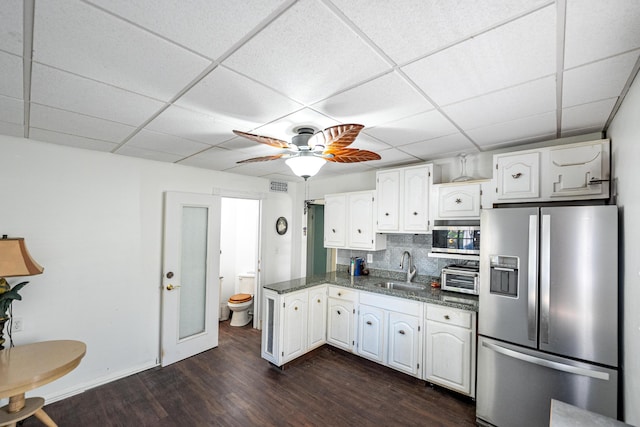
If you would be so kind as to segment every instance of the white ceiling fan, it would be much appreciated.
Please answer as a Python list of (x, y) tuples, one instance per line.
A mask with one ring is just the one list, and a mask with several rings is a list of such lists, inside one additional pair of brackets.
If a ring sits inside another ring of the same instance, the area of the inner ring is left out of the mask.
[(316, 132), (313, 128), (306, 126), (299, 127), (291, 143), (279, 139), (233, 130), (235, 134), (263, 144), (282, 149), (284, 151), (274, 155), (258, 157), (240, 161), (236, 163), (246, 163), (285, 159), (287, 164), (295, 174), (307, 180), (310, 176), (314, 176), (327, 161), (339, 163), (351, 163), (382, 159), (376, 152), (346, 147), (352, 144), (364, 126), (359, 124), (344, 124), (330, 127)]

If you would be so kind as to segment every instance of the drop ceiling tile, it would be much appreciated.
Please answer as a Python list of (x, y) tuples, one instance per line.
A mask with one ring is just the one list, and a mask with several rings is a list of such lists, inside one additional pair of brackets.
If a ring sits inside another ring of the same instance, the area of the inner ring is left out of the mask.
[(29, 135), (30, 139), (78, 148), (88, 149), (96, 151), (108, 152), (117, 147), (117, 144), (110, 142), (88, 138), (80, 136), (61, 133), (49, 130), (34, 128), (30, 128)]
[(84, 3), (65, 0), (54, 1), (37, 2), (35, 10), (34, 51), (34, 60), (52, 66), (148, 96), (168, 101), (212, 63), (201, 57), (112, 15)]
[(259, 177), (265, 176), (271, 174), (276, 174), (289, 175), (292, 177), (296, 177), (285, 163), (284, 160), (275, 160), (275, 161), (255, 163), (236, 165), (227, 169), (223, 169), (227, 172)]
[(246, 0), (240, 3), (235, 0), (190, 0), (188, 6), (180, 2), (159, 2), (155, 0), (89, 0), (89, 3), (95, 4), (111, 12), (206, 56), (213, 59), (217, 58), (245, 36), (264, 19), (279, 8), (285, 2), (281, 0)]
[(556, 8), (552, 5), (512, 22), (406, 66), (401, 69), (429, 96), (439, 105), (442, 106), (483, 94), (543, 77), (555, 73), (556, 19)]
[(380, 141), (361, 132), (353, 143), (348, 147), (359, 149), (372, 151), (378, 153), (383, 150), (387, 150), (392, 147), (384, 142)]
[(443, 111), (457, 124), (464, 130), (477, 128), (556, 110), (556, 87), (555, 76), (548, 77), (474, 98), (444, 107)]
[(244, 45), (223, 63), (228, 66), (277, 90), (289, 97), (307, 105), (383, 72), (389, 69), (389, 65), (354, 32), (341, 21), (325, 6), (316, 0), (302, 0), (296, 3), (269, 26)]
[(501, 0), (486, 0), (469, 2), (465, 0), (448, 1), (428, 0), (417, 0), (403, 1), (401, 7), (392, 2), (363, 0), (333, 0), (333, 3), (375, 43), (398, 64), (400, 64), (464, 39), (481, 31), (513, 18), (527, 11), (534, 10), (549, 1), (545, 0), (518, 0), (506, 2)]
[(449, 120), (436, 110), (417, 114), (406, 118), (391, 122), (385, 123), (370, 129), (365, 129), (365, 133), (381, 140), (393, 146), (399, 146), (460, 132)]
[(290, 142), (293, 136), (297, 135), (296, 129), (306, 126), (319, 131), (341, 123), (309, 108), (305, 108), (260, 127), (251, 132), (256, 134), (268, 136)]
[(427, 160), (442, 157), (446, 155), (456, 155), (462, 152), (478, 152), (477, 148), (461, 133), (450, 135), (421, 142), (410, 144), (400, 147), (401, 150), (422, 160)]
[(510, 142), (515, 142), (535, 139), (542, 140), (542, 136), (556, 135), (556, 114), (554, 110), (543, 114), (522, 118), (469, 130), (465, 131), (476, 144), (482, 146), (493, 145)]
[(433, 105), (396, 73), (392, 72), (315, 104), (313, 108), (343, 123), (360, 123), (366, 126), (372, 126), (412, 115), (416, 113), (434, 109)]
[(152, 150), (148, 150), (132, 146), (126, 145), (118, 149), (118, 150), (115, 154), (126, 156), (128, 156), (150, 160), (173, 163), (181, 160), (184, 156), (179, 154), (175, 154), (167, 153), (159, 151)]
[[(129, 147), (152, 151), (157, 151), (170, 154), (180, 155), (184, 157), (189, 156), (204, 150), (210, 148), (210, 145), (177, 137), (176, 136), (144, 130), (142, 130), (130, 139), (123, 147)], [(118, 153), (121, 153), (122, 149), (118, 149)]]
[(189, 157), (178, 162), (179, 164), (216, 170), (225, 170), (237, 166), (236, 162), (246, 159), (247, 157), (245, 153), (224, 149), (217, 147), (213, 147), (211, 148)]
[(117, 143), (123, 140), (135, 130), (134, 127), (111, 121), (104, 120), (89, 116), (49, 107), (34, 103), (31, 103), (30, 114), (30, 127), (37, 128), (61, 133)]
[(264, 86), (223, 67), (218, 67), (175, 102), (176, 105), (214, 116), (226, 122), (234, 124), (246, 131), (300, 109), (303, 106)]
[(13, 123), (5, 122), (0, 120), (0, 134), (5, 135), (17, 137), (24, 137), (24, 126)]
[(234, 137), (232, 131), (235, 126), (215, 119), (214, 117), (175, 106), (170, 106), (144, 128), (188, 139), (205, 143), (210, 145), (214, 145), (230, 139)]
[(0, 49), (22, 56), (23, 52), (23, 0), (3, 0), (0, 10)]
[(619, 96), (629, 77), (640, 55), (640, 50), (634, 51), (565, 71), (563, 75), (563, 96), (562, 103), (564, 108), (576, 105)]
[(38, 64), (33, 64), (31, 100), (36, 103), (131, 125), (138, 126), (160, 109), (164, 104), (156, 100), (62, 71)]
[(355, 163), (345, 163), (327, 162), (320, 170), (316, 177), (320, 178), (325, 177), (330, 177), (338, 175), (352, 174), (353, 173), (365, 172), (373, 169), (379, 167), (380, 159), (375, 161), (371, 161)]
[(4, 122), (17, 124), (21, 126), (24, 124), (24, 102), (21, 100), (9, 97), (1, 96), (0, 94), (0, 119)]
[(3, 95), (19, 99), (23, 99), (23, 65), (21, 57), (3, 52), (0, 52), (0, 70), (2, 70), (2, 77), (0, 80), (0, 95)]
[(375, 161), (374, 165), (378, 168), (383, 167), (389, 167), (399, 165), (414, 163), (420, 161), (418, 158), (399, 150), (395, 148), (389, 148), (389, 149), (378, 151), (378, 154), (381, 156), (381, 160)]
[(591, 0), (567, 0), (565, 47), (565, 68), (570, 68), (617, 54), (640, 47), (640, 3), (636, 0), (617, 0), (613, 1)]
[(563, 133), (579, 129), (602, 130), (611, 113), (618, 98), (613, 98), (562, 109), (562, 131)]

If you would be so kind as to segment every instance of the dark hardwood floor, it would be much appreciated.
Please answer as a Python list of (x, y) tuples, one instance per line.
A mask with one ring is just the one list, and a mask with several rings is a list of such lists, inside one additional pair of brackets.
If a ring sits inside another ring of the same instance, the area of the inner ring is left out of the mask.
[[(353, 355), (326, 346), (317, 350), (304, 360), (293, 364), (282, 372), (260, 357), (260, 332), (249, 327), (230, 327), (228, 321), (220, 324), (219, 347), (164, 368), (157, 367), (46, 406), (45, 410), (61, 427), (74, 426), (340, 426), (456, 426), (475, 425), (475, 405), (471, 400), (439, 388), (427, 387), (424, 382)], [(24, 421), (23, 426), (42, 426), (34, 416)]]

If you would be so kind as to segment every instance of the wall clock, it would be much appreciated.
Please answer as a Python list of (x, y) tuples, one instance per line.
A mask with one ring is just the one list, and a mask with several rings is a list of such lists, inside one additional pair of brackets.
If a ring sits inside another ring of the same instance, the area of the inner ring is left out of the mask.
[(287, 232), (288, 226), (288, 225), (287, 221), (285, 217), (279, 217), (276, 222), (276, 230), (279, 235), (283, 235)]

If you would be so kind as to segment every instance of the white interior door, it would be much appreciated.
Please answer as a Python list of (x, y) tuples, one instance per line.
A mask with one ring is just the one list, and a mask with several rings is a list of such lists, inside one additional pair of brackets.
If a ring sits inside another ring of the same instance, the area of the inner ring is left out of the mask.
[(221, 200), (219, 196), (201, 194), (165, 192), (165, 215), (162, 288), (161, 365), (165, 366), (217, 346), (218, 342), (219, 277)]

